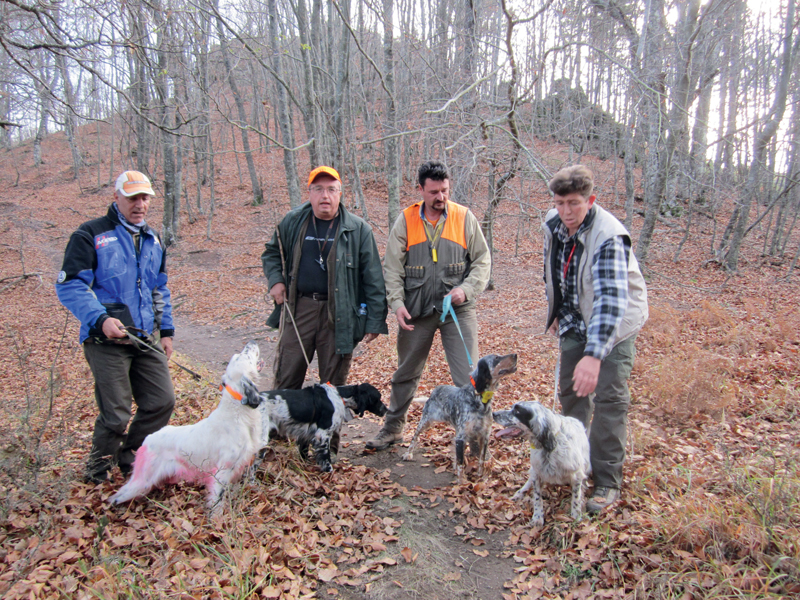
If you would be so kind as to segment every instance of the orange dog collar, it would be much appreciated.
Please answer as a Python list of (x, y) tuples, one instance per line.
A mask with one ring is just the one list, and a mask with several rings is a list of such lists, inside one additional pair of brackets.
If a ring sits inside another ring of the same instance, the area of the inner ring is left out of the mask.
[(227, 384), (220, 384), (219, 391), (226, 390), (236, 401), (241, 401), (243, 397), (242, 394), (236, 391)]

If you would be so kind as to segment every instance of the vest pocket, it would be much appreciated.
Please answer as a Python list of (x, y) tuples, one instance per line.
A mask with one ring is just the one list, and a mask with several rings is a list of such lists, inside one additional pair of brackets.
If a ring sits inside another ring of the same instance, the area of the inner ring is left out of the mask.
[(411, 279), (418, 279), (423, 280), (425, 276), (425, 266), (405, 266), (405, 274), (406, 280)]
[[(413, 319), (423, 314), (424, 302), (425, 283), (424, 272), (425, 266), (413, 267), (405, 266), (407, 275), (404, 284), (405, 298), (404, 303), (407, 310)], [(411, 270), (415, 275), (410, 277), (408, 274)]]
[(466, 264), (463, 262), (446, 265), (445, 271), (445, 275), (450, 277), (455, 276), (459, 276), (463, 274), (466, 268)]

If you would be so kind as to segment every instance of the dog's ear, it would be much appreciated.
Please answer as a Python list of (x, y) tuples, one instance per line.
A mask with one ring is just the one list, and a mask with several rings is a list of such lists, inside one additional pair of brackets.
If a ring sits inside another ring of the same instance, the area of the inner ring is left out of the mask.
[(354, 399), (356, 408), (354, 412), (360, 417), (363, 417), (364, 413), (366, 409), (366, 396), (362, 392), (362, 388), (363, 384), (355, 386), (354, 392)]
[(361, 385), (350, 385), (346, 386), (339, 386), (336, 388), (346, 407), (351, 410), (360, 417), (363, 415), (365, 409), (361, 391)]
[(540, 434), (537, 439), (542, 448), (548, 453), (553, 451), (556, 447), (556, 435), (552, 428), (550, 423), (546, 420)]
[(474, 379), (474, 383), (477, 394), (482, 394), (489, 386), (492, 379), (490, 367), (485, 359), (481, 359), (478, 363), (477, 370), (476, 368), (477, 373)]
[(315, 421), (319, 429), (327, 429), (331, 428), (334, 411), (334, 406), (328, 396), (328, 391), (321, 385), (316, 385), (312, 388), (313, 392), (313, 399), (316, 418)]
[(241, 403), (252, 408), (257, 408), (263, 399), (261, 397), (257, 388), (250, 379), (243, 376), (241, 380), (243, 395)]

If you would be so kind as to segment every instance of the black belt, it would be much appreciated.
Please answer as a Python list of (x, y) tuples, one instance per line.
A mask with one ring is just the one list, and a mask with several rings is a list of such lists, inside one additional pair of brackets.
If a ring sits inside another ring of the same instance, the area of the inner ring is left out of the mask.
[(298, 292), (299, 297), (305, 297), (310, 298), (317, 301), (328, 301), (328, 294), (314, 293), (308, 293)]

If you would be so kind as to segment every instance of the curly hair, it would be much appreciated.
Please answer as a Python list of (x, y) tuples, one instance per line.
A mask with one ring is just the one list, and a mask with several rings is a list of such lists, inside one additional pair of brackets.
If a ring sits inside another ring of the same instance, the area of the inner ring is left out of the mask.
[(418, 182), (420, 187), (424, 187), (426, 179), (430, 179), (436, 181), (440, 181), (449, 180), (449, 175), (447, 169), (444, 164), (438, 161), (427, 161), (420, 166), (418, 170)]
[(564, 168), (558, 171), (549, 182), (548, 187), (553, 194), (559, 196), (565, 196), (574, 192), (578, 193), (586, 198), (592, 195), (593, 187), (594, 184), (592, 171), (584, 165), (579, 164)]

